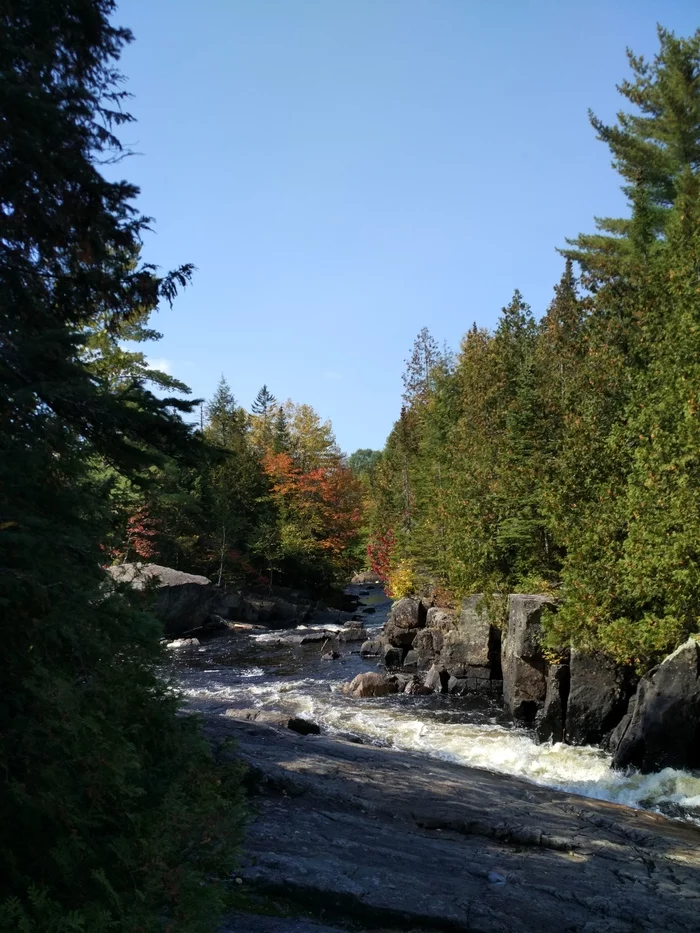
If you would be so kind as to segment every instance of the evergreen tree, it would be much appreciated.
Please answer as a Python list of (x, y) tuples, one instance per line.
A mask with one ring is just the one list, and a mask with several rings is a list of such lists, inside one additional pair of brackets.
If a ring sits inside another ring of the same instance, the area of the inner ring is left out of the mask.
[(288, 422), (284, 408), (280, 406), (275, 422), (275, 427), (273, 445), (273, 453), (279, 453), (289, 452), (291, 446), (291, 440)]
[(270, 393), (266, 385), (263, 385), (256, 397), (251, 407), (253, 414), (267, 418), (273, 411), (276, 405), (276, 397)]
[(221, 793), (229, 779), (214, 770), (190, 723), (176, 717), (176, 698), (157, 674), (159, 628), (153, 618), (108, 587), (102, 567), (109, 525), (108, 480), (90, 467), (104, 461), (134, 483), (171, 455), (186, 456), (192, 448), (189, 428), (180, 416), (192, 406), (175, 398), (157, 399), (146, 387), (143, 373), (116, 380), (91, 362), (90, 334), (105, 327), (118, 335), (131, 319), (142, 323), (162, 298), (169, 301), (190, 276), (187, 266), (163, 278), (137, 259), (146, 222), (133, 208), (136, 189), (126, 182), (108, 182), (99, 171), (99, 161), (120, 148), (112, 128), (128, 120), (114, 64), (131, 33), (111, 24), (112, 0), (16, 1), (0, 11), (0, 111), (3, 115), (0, 168), (0, 560), (3, 567), (0, 602), (6, 649), (0, 677), (3, 787), (0, 804), (4, 843), (0, 851), (0, 929), (51, 930), (129, 931), (174, 926), (183, 931), (208, 930), (221, 903), (215, 880), (230, 871), (231, 846), (240, 818), (238, 798)]

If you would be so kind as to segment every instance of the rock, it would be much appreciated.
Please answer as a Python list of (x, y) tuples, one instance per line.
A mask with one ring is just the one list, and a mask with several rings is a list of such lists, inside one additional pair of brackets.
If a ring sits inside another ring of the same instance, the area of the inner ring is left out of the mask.
[(466, 678), (459, 678), (454, 676), (450, 676), (448, 681), (447, 692), (452, 695), (463, 695), (469, 692), (468, 689)]
[(476, 667), (490, 667), (496, 674), (500, 674), (501, 631), (489, 620), (482, 593), (465, 598), (462, 602), (460, 614), (456, 622), (457, 630), (464, 645), (464, 656), (468, 665)]
[(363, 643), (360, 649), (360, 655), (363, 657), (375, 657), (380, 655), (383, 646), (381, 640), (377, 638), (373, 639), (369, 639)]
[(449, 676), (446, 671), (440, 669), (437, 665), (433, 665), (430, 669), (425, 677), (424, 683), (426, 687), (435, 692), (446, 693), (448, 688)]
[(456, 627), (456, 618), (457, 614), (455, 610), (441, 607), (430, 607), (426, 613), (426, 627), (442, 632), (450, 631)]
[(338, 640), (342, 642), (347, 642), (366, 641), (368, 636), (367, 630), (362, 623), (354, 622), (346, 622), (342, 630), (337, 633)]
[(546, 693), (546, 663), (541, 650), (541, 619), (543, 611), (555, 609), (554, 600), (547, 596), (512, 594), (509, 598), (509, 606), (507, 630), (503, 639), (501, 655), (504, 699), (506, 707), (515, 718), (528, 723), (533, 722), (544, 701)]
[(144, 563), (126, 563), (106, 568), (108, 573), (116, 582), (127, 583), (137, 590), (142, 591), (155, 586), (155, 613), (163, 623), (165, 634), (177, 635), (202, 626), (209, 618), (220, 595), (207, 577), (186, 573), (156, 564)]
[(413, 677), (406, 685), (403, 692), (408, 695), (429, 695), (433, 693), (433, 690), (422, 683), (418, 677)]
[(316, 631), (311, 631), (302, 635), (300, 640), (300, 644), (303, 645), (319, 643), (335, 639), (338, 633), (332, 630), (320, 630)]
[(537, 742), (543, 743), (550, 740), (555, 743), (563, 741), (570, 680), (569, 664), (554, 664), (549, 667), (546, 685), (546, 694), (543, 708), (537, 716), (536, 727)]
[(626, 725), (620, 728), (615, 738), (614, 767), (621, 768), (632, 765), (647, 773), (669, 767), (681, 769), (700, 769), (700, 643), (694, 639), (689, 639), (659, 665), (643, 676), (639, 683), (635, 700)]
[(379, 697), (391, 694), (396, 693), (398, 688), (395, 680), (379, 673), (371, 672), (359, 674), (349, 683), (344, 684), (342, 688), (342, 692), (347, 695), (356, 698)]
[(396, 668), (401, 667), (403, 660), (403, 650), (388, 644), (384, 649), (383, 660), (387, 668)]
[(179, 649), (193, 647), (200, 647), (200, 641), (196, 638), (181, 638), (168, 643), (166, 647), (170, 649)]
[(435, 660), (439, 655), (442, 649), (444, 640), (443, 632), (426, 627), (425, 629), (417, 630), (413, 630), (415, 634), (412, 644), (412, 648), (418, 655), (418, 665), (419, 669), (427, 669)]
[(362, 612), (364, 614), (372, 614), (376, 613), (376, 608), (372, 606), (368, 606), (364, 608), (363, 607)]
[[(286, 729), (275, 730), (216, 716), (204, 718), (203, 729), (213, 742), (222, 743), (221, 759), (243, 761), (252, 771), (255, 819), (249, 821), (243, 856), (235, 871), (249, 891), (285, 895), (301, 915), (310, 904), (366, 931), (391, 930), (514, 933), (689, 933), (698, 927), (698, 878), (700, 874), (700, 829), (649, 812), (576, 796), (500, 774), (393, 748), (358, 745), (326, 735), (305, 739)], [(262, 926), (260, 933), (279, 933), (276, 927)], [(244, 923), (235, 933), (252, 933)]]
[(321, 730), (318, 724), (312, 721), (299, 717), (291, 717), (287, 723), (287, 728), (301, 735), (317, 735), (321, 734)]
[(418, 652), (412, 649), (407, 652), (405, 657), (403, 659), (403, 668), (409, 670), (417, 670), (419, 658)]
[(356, 585), (379, 584), (383, 583), (383, 581), (379, 575), (371, 571), (364, 571), (353, 576), (351, 583)]
[(390, 620), (396, 628), (406, 630), (424, 628), (426, 624), (426, 617), (427, 613), (426, 608), (421, 600), (413, 598), (405, 597), (394, 603), (391, 610)]
[(571, 651), (570, 689), (566, 711), (566, 721), (565, 734), (567, 743), (574, 745), (589, 745), (601, 743), (606, 735), (614, 729), (627, 711), (628, 702), (636, 684), (632, 669), (620, 667), (602, 654), (583, 652), (575, 649)]
[(336, 660), (340, 658), (340, 654), (337, 650), (332, 650), (325, 653), (321, 656), (321, 660), (328, 661), (332, 661)]
[(358, 594), (359, 597), (369, 596), (370, 595), (370, 591), (365, 589), (364, 590), (360, 590)]
[(317, 723), (297, 716), (279, 711), (250, 709), (238, 709), (232, 708), (226, 710), (224, 715), (230, 718), (243, 721), (249, 721), (289, 729), (301, 735), (321, 735), (321, 730)]
[(410, 648), (413, 644), (419, 630), (415, 628), (409, 629), (399, 628), (391, 618), (385, 625), (383, 631), (383, 637), (386, 642), (397, 647), (406, 648)]

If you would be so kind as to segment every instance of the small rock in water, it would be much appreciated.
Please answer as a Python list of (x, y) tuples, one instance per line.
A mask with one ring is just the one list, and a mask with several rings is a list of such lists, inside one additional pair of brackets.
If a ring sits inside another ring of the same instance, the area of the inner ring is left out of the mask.
[(359, 674), (350, 682), (343, 685), (342, 690), (344, 694), (358, 698), (375, 697), (384, 696), (392, 693), (396, 693), (398, 689), (396, 681), (378, 673), (367, 673)]
[(287, 724), (287, 728), (301, 735), (319, 735), (321, 731), (320, 727), (314, 722), (298, 717), (291, 717)]
[(365, 614), (372, 614), (376, 613), (376, 611), (375, 607), (369, 606), (364, 608), (363, 608), (362, 612)]
[(498, 886), (506, 885), (507, 881), (506, 876), (497, 871), (493, 870), (489, 871), (487, 877), (489, 882), (493, 885)]
[(321, 656), (321, 660), (328, 661), (332, 661), (336, 660), (340, 658), (340, 654), (337, 650), (332, 650), (325, 653)]
[(180, 639), (177, 639), (171, 642), (167, 643), (167, 648), (172, 649), (177, 649), (200, 646), (200, 641), (196, 638), (184, 638)]

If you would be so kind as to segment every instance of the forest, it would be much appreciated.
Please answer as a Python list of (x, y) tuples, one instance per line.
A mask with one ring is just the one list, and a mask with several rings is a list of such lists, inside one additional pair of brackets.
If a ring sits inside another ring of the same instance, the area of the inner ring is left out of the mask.
[(604, 651), (616, 660), (647, 668), (700, 627), (700, 32), (685, 40), (660, 28), (658, 52), (652, 62), (628, 53), (631, 76), (618, 87), (626, 107), (611, 126), (590, 115), (596, 137), (608, 147), (629, 205), (629, 217), (597, 218), (594, 232), (571, 238), (560, 248), (563, 270), (549, 306), (539, 318), (516, 290), (492, 333), (474, 324), (466, 333), (456, 355), (441, 350), (426, 328), (417, 336), (405, 373), (402, 409), (372, 474), (370, 555), (374, 568), (386, 576), (396, 596), (431, 586), (448, 601), (470, 593), (487, 593), (497, 617), (500, 597), (510, 592), (555, 592), (563, 597), (560, 611), (549, 619), (548, 646), (553, 653), (571, 644)]
[(516, 291), (493, 333), (473, 325), (455, 355), (440, 349), (426, 328), (417, 337), (404, 379), (403, 406), (383, 451), (340, 452), (331, 427), (307, 404), (278, 400), (265, 384), (246, 411), (223, 375), (213, 399), (192, 401), (183, 382), (150, 367), (140, 345), (159, 339), (150, 317), (190, 284), (194, 270), (188, 264), (163, 274), (143, 256), (142, 239), (151, 221), (136, 208), (138, 189), (127, 181), (110, 181), (102, 166), (124, 158), (119, 129), (132, 121), (117, 60), (132, 34), (114, 23), (114, 0), (12, 0), (0, 10), (0, 594), (4, 653), (1, 678), (0, 929), (28, 933), (194, 932), (212, 930), (227, 898), (226, 885), (242, 835), (246, 809), (241, 770), (215, 764), (193, 721), (177, 715), (179, 696), (161, 674), (160, 624), (131, 593), (106, 581), (105, 565), (139, 559), (206, 575), (219, 585), (266, 588), (291, 584), (326, 595), (364, 565), (380, 572), (394, 596), (430, 589), (447, 603), (475, 591), (498, 596), (517, 591), (556, 592), (564, 598), (547, 634), (552, 653), (573, 642), (645, 667), (699, 628), (700, 600), (700, 32), (685, 40), (661, 29), (653, 62), (629, 55), (631, 78), (619, 86), (628, 108), (611, 127), (591, 116), (594, 131), (609, 148), (630, 204), (630, 217), (598, 219), (595, 232), (575, 236), (561, 248), (563, 271), (550, 306), (539, 320)]

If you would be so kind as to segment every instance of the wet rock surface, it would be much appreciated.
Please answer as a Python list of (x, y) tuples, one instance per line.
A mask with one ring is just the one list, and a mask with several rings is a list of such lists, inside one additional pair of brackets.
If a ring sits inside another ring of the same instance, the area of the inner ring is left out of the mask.
[[(249, 786), (256, 795), (254, 820), (249, 827), (244, 865), (238, 872), (245, 886), (332, 911), (357, 929), (391, 928), (418, 931), (471, 931), (475, 933), (652, 933), (694, 930), (700, 908), (700, 830), (650, 813), (554, 791), (512, 778), (391, 749), (362, 746), (324, 736), (300, 736), (288, 730), (211, 715), (205, 718), (204, 729), (222, 756), (235, 754), (220, 743), (234, 739), (238, 755), (249, 767)], [(297, 926), (240, 926), (235, 916), (223, 932), (246, 929), (282, 933), (330, 933), (331, 929)]]
[(690, 639), (660, 664), (641, 679), (629, 712), (613, 735), (611, 743), (616, 767), (636, 766), (643, 772), (650, 772), (668, 767), (700, 769), (700, 642)]

